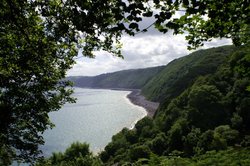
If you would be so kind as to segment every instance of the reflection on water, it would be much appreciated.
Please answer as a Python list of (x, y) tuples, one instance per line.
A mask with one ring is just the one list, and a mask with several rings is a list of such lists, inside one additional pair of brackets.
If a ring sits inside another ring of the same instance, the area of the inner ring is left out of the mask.
[(131, 128), (139, 118), (140, 119), (147, 114), (142, 107), (136, 106), (129, 102), (129, 101), (126, 97), (126, 95), (131, 92), (125, 91), (121, 91), (94, 89), (88, 89), (76, 88), (73, 96), (77, 98), (77, 103), (65, 105), (60, 111), (51, 113), (50, 114), (51, 121), (57, 126), (51, 130), (47, 130), (44, 134), (45, 141), (45, 145), (40, 148), (44, 153), (45, 156), (49, 156), (52, 152), (59, 151), (63, 151), (73, 142), (78, 141), (82, 142), (86, 142), (90, 144), (90, 149), (96, 153), (105, 147), (106, 144), (111, 141), (112, 136), (118, 132), (124, 127)]

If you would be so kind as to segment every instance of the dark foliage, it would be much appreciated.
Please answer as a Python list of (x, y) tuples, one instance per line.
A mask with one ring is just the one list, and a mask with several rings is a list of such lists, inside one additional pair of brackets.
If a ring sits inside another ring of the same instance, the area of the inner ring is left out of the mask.
[[(194, 57), (195, 53), (174, 62), (166, 66), (167, 71), (176, 71), (176, 75), (183, 72), (179, 72), (184, 70), (181, 68), (176, 68), (176, 66), (183, 66), (183, 64), (187, 64), (186, 68), (191, 69), (195, 74), (187, 76), (192, 77), (192, 81), (182, 82), (186, 85), (179, 94), (171, 95), (172, 89), (178, 89), (179, 83), (168, 87), (169, 90), (164, 92), (166, 96), (172, 96), (172, 98), (165, 98), (166, 102), (162, 102), (157, 114), (154, 119), (144, 118), (136, 124), (133, 134), (137, 135), (135, 143), (127, 141), (126, 136), (128, 132), (121, 132), (118, 134), (120, 139), (114, 139), (107, 147), (114, 145), (119, 141), (123, 140), (127, 147), (122, 152), (118, 146), (113, 151), (119, 152), (119, 155), (124, 157), (119, 159), (115, 153), (110, 154), (106, 149), (103, 153), (105, 156), (105, 163), (109, 164), (130, 162), (140, 164), (150, 164), (150, 162), (163, 163), (167, 165), (175, 160), (175, 156), (189, 157), (201, 155), (209, 158), (203, 162), (210, 163), (210, 158), (205, 153), (212, 150), (225, 150), (230, 147), (236, 149), (240, 146), (248, 147), (250, 130), (249, 125), (249, 104), (248, 100), (250, 95), (248, 88), (250, 84), (250, 76), (246, 65), (249, 61), (249, 44), (238, 48), (228, 46), (199, 51), (199, 53), (204, 53), (201, 60), (196, 61), (196, 65), (200, 68), (193, 68), (194, 65), (190, 62)], [(175, 161), (181, 165), (187, 165), (193, 162), (191, 158), (189, 159), (182, 158)], [(210, 57), (217, 54), (219, 51), (221, 56), (221, 61), (213, 61)], [(174, 73), (167, 72), (165, 77), (161, 78), (172, 78), (168, 76)], [(209, 72), (199, 72), (209, 68), (214, 68)], [(243, 164), (247, 158), (244, 157), (238, 161)], [(176, 82), (184, 78), (179, 76), (175, 78)], [(155, 78), (160, 78), (163, 74), (164, 70)], [(215, 156), (222, 154), (212, 152)], [(157, 87), (163, 84), (153, 84)], [(227, 156), (227, 151), (221, 153)], [(247, 153), (249, 153), (249, 149), (244, 149)], [(135, 156), (135, 151), (139, 153)], [(172, 81), (167, 79), (165, 82)], [(163, 89), (163, 86), (158, 89)]]

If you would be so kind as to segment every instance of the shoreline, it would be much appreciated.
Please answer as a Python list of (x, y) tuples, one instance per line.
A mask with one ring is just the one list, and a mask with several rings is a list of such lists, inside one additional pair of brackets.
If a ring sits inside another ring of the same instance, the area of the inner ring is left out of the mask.
[(139, 106), (143, 107), (147, 112), (147, 116), (151, 118), (153, 118), (158, 107), (159, 107), (159, 103), (150, 101), (146, 99), (142, 94), (141, 96), (141, 90), (137, 89), (130, 89), (128, 90), (132, 92), (131, 93), (127, 95), (127, 97), (130, 101), (132, 103)]
[(159, 106), (159, 103), (157, 102), (153, 102), (148, 100), (142, 95), (141, 94), (141, 90), (139, 89), (120, 88), (102, 88), (94, 87), (96, 88), (90, 87), (77, 87), (80, 88), (97, 89), (115, 90), (122, 91), (130, 91), (130, 93), (126, 96), (132, 104), (143, 107), (146, 110), (147, 114), (148, 117), (153, 118)]

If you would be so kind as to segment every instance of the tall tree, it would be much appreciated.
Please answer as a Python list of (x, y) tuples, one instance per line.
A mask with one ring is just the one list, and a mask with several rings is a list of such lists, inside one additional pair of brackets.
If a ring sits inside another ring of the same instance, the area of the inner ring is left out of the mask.
[[(30, 162), (37, 158), (39, 154), (38, 145), (43, 144), (43, 139), (41, 135), (47, 128), (52, 127), (48, 115), (49, 112), (58, 110), (66, 102), (72, 102), (74, 101), (70, 96), (73, 90), (65, 88), (71, 84), (64, 80), (66, 71), (71, 68), (78, 50), (82, 48), (84, 56), (93, 57), (93, 51), (102, 49), (112, 53), (117, 56), (121, 56), (119, 39), (123, 33), (134, 35), (139, 32), (147, 30), (147, 27), (140, 27), (138, 22), (142, 21), (144, 17), (155, 17), (155, 22), (153, 24), (159, 31), (166, 33), (168, 29), (173, 29), (175, 34), (182, 33), (187, 33), (187, 39), (193, 48), (203, 44), (201, 43), (215, 37), (223, 37), (232, 38), (236, 45), (247, 43), (249, 39), (249, 0), (244, 0), (220, 1), (212, 0), (208, 1), (204, 0), (143, 0), (130, 0), (126, 1), (120, 0), (109, 0), (105, 1), (99, 0), (21, 0), (1, 0), (0, 5), (0, 107), (0, 164), (9, 164), (12, 159)], [(180, 11), (180, 17), (176, 19), (175, 14)]]
[(58, 110), (66, 102), (72, 102), (75, 100), (69, 96), (73, 90), (65, 88), (71, 84), (64, 80), (67, 71), (74, 63), (74, 58), (77, 54), (78, 48), (83, 48), (84, 55), (90, 57), (94, 56), (91, 51), (101, 48), (120, 56), (120, 53), (113, 45), (119, 37), (121, 32), (113, 31), (113, 25), (117, 21), (112, 17), (116, 17), (117, 13), (113, 14), (112, 10), (119, 10), (119, 2), (109, 1), (105, 2), (99, 1), (59, 1), (61, 0), (47, 1), (40, 0), (34, 1), (26, 0), (22, 1), (18, 0), (4, 0), (0, 2), (0, 16), (1, 20), (0, 25), (0, 109), (0, 164), (6, 165), (10, 163), (12, 159), (28, 162), (34, 161), (38, 156), (40, 152), (38, 146), (43, 143), (43, 138), (41, 135), (46, 129), (52, 126), (48, 116), (49, 112)]

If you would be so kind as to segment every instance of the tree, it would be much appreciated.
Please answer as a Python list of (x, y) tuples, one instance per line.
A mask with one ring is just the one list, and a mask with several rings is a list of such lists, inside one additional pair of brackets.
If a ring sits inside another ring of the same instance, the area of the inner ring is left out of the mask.
[(50, 158), (41, 160), (36, 163), (36, 166), (70, 166), (68, 165), (75, 166), (84, 165), (88, 166), (90, 165), (97, 166), (102, 165), (101, 161), (96, 157), (89, 151), (89, 145), (85, 143), (74, 142), (69, 148), (68, 147), (64, 153), (60, 152), (56, 153), (53, 153), (53, 154)]
[(195, 149), (196, 151), (197, 144), (200, 139), (201, 132), (199, 128), (192, 128), (190, 132), (187, 135), (183, 137), (184, 147), (184, 152), (188, 155), (190, 156), (195, 154)]
[[(38, 146), (43, 143), (43, 139), (41, 135), (45, 130), (53, 126), (50, 122), (48, 112), (59, 110), (62, 105), (67, 102), (74, 102), (74, 99), (70, 97), (72, 90), (65, 87), (71, 86), (70, 82), (64, 80), (67, 70), (71, 68), (74, 63), (74, 58), (77, 54), (77, 52), (81, 47), (85, 56), (93, 57), (93, 55), (91, 51), (101, 49), (108, 51), (120, 56), (120, 52), (113, 45), (120, 36), (121, 32), (115, 30), (113, 26), (119, 24), (116, 18), (121, 16), (122, 11), (120, 1), (90, 1), (84, 2), (75, 0), (67, 1), (54, 0), (50, 1), (38, 0), (34, 1), (26, 0), (22, 1), (16, 0), (4, 0), (0, 2), (0, 64), (0, 147), (1, 153), (0, 160), (4, 165), (8, 165), (11, 160), (18, 160), (28, 162), (32, 162), (39, 156), (40, 152)], [(5, 156), (9, 156), (10, 161), (6, 161)]]
[(225, 123), (228, 117), (227, 112), (223, 106), (222, 101), (222, 95), (220, 91), (218, 90), (216, 86), (203, 84), (204, 85), (193, 85), (190, 92), (188, 97), (189, 99), (189, 106), (190, 108), (188, 112), (188, 117), (193, 125), (203, 130), (212, 129), (217, 126), (221, 124)]
[[(233, 0), (229, 1), (225, 0), (218, 1), (214, 0), (206, 1), (208, 0), (174, 0), (176, 1), (168, 0), (153, 0), (153, 2), (149, 0), (139, 1), (141, 0), (129, 0), (128, 6), (125, 11), (128, 12), (127, 20), (134, 21), (139, 21), (143, 19), (142, 17), (155, 17), (155, 22), (151, 25), (149, 27), (153, 25), (161, 32), (165, 33), (169, 31), (169, 30), (173, 30), (173, 34), (186, 34), (186, 39), (190, 45), (189, 44), (188, 48), (196, 48), (202, 45), (205, 41), (209, 41), (213, 38), (231, 38), (235, 45), (241, 45), (249, 42), (250, 32), (250, 23), (249, 16), (250, 11), (249, 4), (249, 0)], [(132, 22), (129, 26), (137, 31), (140, 31), (139, 27), (137, 23)], [(142, 30), (146, 31), (147, 29)]]
[(182, 150), (183, 148), (183, 143), (182, 136), (183, 136), (187, 135), (189, 131), (188, 126), (189, 128), (188, 120), (186, 118), (182, 118), (182, 117), (180, 118), (174, 122), (174, 123), (171, 127), (167, 134), (168, 142), (168, 152), (170, 152), (176, 150)]
[[(222, 125), (217, 127), (216, 127), (214, 131), (214, 139), (216, 140), (215, 142), (220, 140), (222, 142), (221, 140), (225, 140), (225, 143), (229, 146), (231, 146), (235, 144), (239, 136), (239, 131), (232, 129), (231, 129), (229, 125)], [(215, 149), (216, 147), (218, 148), (215, 144)]]
[(167, 139), (165, 134), (163, 133), (158, 133), (160, 134), (156, 134), (158, 135), (153, 139), (152, 140), (150, 143), (150, 148), (155, 154), (162, 155), (165, 150), (166, 150), (167, 146)]
[(139, 159), (140, 158), (149, 158), (150, 156), (151, 151), (150, 150), (148, 146), (144, 145), (139, 145), (141, 146), (136, 146), (131, 148), (130, 151), (129, 155), (132, 161), (135, 161)]
[[(1, 36), (0, 41), (0, 91), (0, 133), (1, 137), (0, 144), (0, 149), (8, 152), (12, 159), (21, 159), (29, 162), (36, 158), (40, 152), (37, 145), (44, 143), (41, 134), (47, 128), (52, 126), (49, 120), (48, 113), (59, 109), (64, 103), (74, 101), (68, 96), (73, 92), (64, 88), (71, 83), (61, 80), (65, 75), (66, 71), (71, 67), (74, 62), (73, 57), (76, 53), (76, 49), (75, 44), (69, 44), (66, 40), (70, 37), (71, 33), (64, 37), (64, 40), (58, 40), (53, 31), (45, 31), (45, 24), (43, 20), (36, 11), (36, 7), (29, 2), (23, 1), (0, 1), (1, 8), (0, 15), (1, 18), (0, 29)], [(4, 156), (0, 156), (1, 161)]]
[(174, 7), (168, 9), (163, 12), (175, 12), (178, 10), (184, 12), (181, 17), (173, 20), (166, 23), (158, 20), (163, 27), (169, 28), (173, 28), (175, 33), (183, 33), (188, 32), (186, 38), (191, 46), (188, 48), (195, 48), (203, 44), (204, 41), (208, 41), (214, 37), (223, 38), (221, 37), (231, 38), (235, 45), (240, 45), (249, 42), (249, 19), (247, 19), (249, 16), (249, 11), (250, 9), (248, 3), (250, 2), (247, 0), (235, 0), (229, 1), (225, 0), (221, 1), (211, 0), (213, 1), (199, 0), (178, 0), (174, 2), (167, 0), (167, 4), (172, 2)]
[[(87, 1), (73, 0), (64, 1), (62, 0), (53, 0), (49, 1), (45, 0), (1, 0), (0, 5), (0, 110), (0, 150), (1, 152), (0, 161), (8, 165), (10, 161), (3, 157), (7, 155), (10, 160), (17, 160), (31, 162), (37, 158), (40, 153), (37, 146), (44, 143), (41, 134), (47, 129), (53, 126), (50, 121), (48, 115), (49, 112), (59, 110), (64, 103), (74, 101), (70, 96), (73, 90), (65, 88), (72, 84), (64, 80), (67, 70), (71, 68), (74, 63), (74, 59), (79, 49), (83, 49), (83, 56), (94, 57), (93, 51), (101, 49), (112, 53), (118, 56), (122, 56), (121, 53), (119, 40), (123, 33), (134, 35), (141, 31), (146, 31), (147, 27), (145, 29), (140, 27), (138, 23), (145, 17), (154, 17), (156, 21), (152, 24), (160, 31), (165, 33), (169, 29), (173, 29), (175, 34), (187, 32), (187, 39), (192, 46), (196, 47), (203, 44), (201, 43), (215, 37), (223, 37), (232, 38), (235, 44), (239, 45), (249, 42), (249, 9), (248, 0), (219, 1), (213, 0), (209, 1), (201, 0), (178, 0), (174, 1), (168, 0), (146, 0), (142, 1), (136, 0), (129, 0), (125, 2), (121, 0), (113, 1), (91, 0)], [(172, 18), (177, 11), (181, 12), (181, 17), (177, 18)]]
[(144, 118), (137, 122), (135, 126), (136, 131), (139, 136), (142, 132), (144, 130), (142, 129), (146, 127), (151, 128), (153, 127), (153, 120), (152, 119), (148, 117), (144, 117)]
[(89, 147), (89, 145), (87, 144), (82, 144), (78, 142), (71, 144), (71, 146), (67, 149), (66, 150), (64, 154), (67, 161), (68, 160), (72, 160), (76, 157), (85, 156), (90, 154)]
[(120, 152), (126, 151), (128, 148), (130, 144), (126, 138), (126, 134), (128, 130), (128, 129), (125, 128), (117, 134), (112, 137), (112, 142), (111, 142), (105, 147), (105, 151), (100, 154), (101, 160), (105, 162), (107, 161), (111, 158), (115, 156), (118, 156)]
[(250, 130), (250, 121), (249, 123), (250, 115), (249, 111), (250, 101), (250, 71), (249, 67), (250, 63), (250, 43), (249, 43), (242, 46), (231, 56), (230, 61), (230, 69), (234, 76), (234, 84), (232, 85), (233, 89), (231, 90), (231, 94), (232, 98), (236, 105), (236, 111), (241, 118), (242, 116), (242, 125), (246, 130)]

